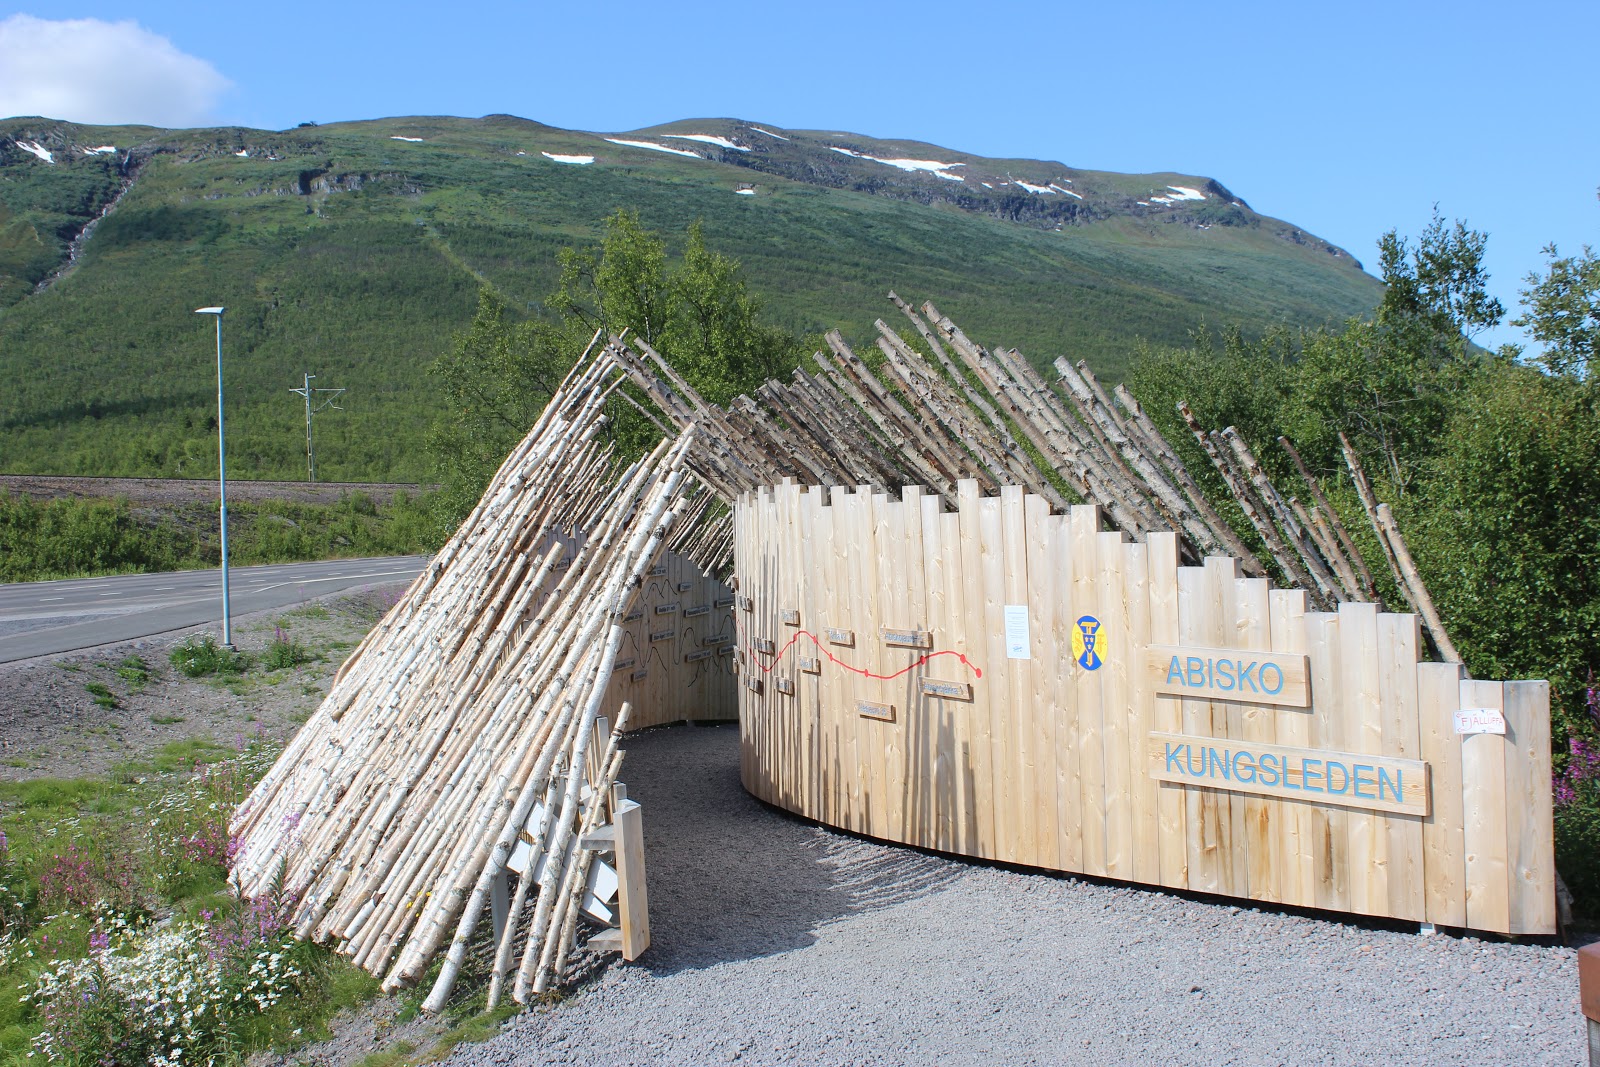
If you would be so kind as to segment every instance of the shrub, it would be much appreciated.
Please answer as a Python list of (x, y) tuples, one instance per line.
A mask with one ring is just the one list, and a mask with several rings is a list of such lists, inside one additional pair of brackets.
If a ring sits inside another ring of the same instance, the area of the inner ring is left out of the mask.
[[(1590, 917), (1600, 914), (1600, 744), (1575, 732), (1570, 735), (1563, 765), (1554, 777), (1555, 839), (1558, 866), (1579, 910)], [(1600, 728), (1600, 688), (1595, 687), (1592, 675), (1585, 696), (1590, 728)]]
[(175, 668), (191, 679), (219, 673), (240, 673), (248, 668), (248, 659), (242, 653), (220, 646), (209, 633), (189, 636), (170, 653), (170, 661)]
[(274, 635), (263, 656), (263, 665), (272, 670), (290, 668), (309, 661), (314, 658), (311, 652), (290, 637), (281, 625), (275, 627)]

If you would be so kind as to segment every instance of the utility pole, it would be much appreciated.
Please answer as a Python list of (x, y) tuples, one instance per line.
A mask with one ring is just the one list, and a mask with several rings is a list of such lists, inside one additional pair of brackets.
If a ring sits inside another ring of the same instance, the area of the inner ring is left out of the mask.
[[(314, 415), (326, 409), (342, 410), (336, 402), (340, 394), (347, 391), (343, 388), (313, 388), (311, 384), (316, 375), (305, 374), (303, 388), (291, 388), (290, 392), (305, 397), (305, 424), (308, 471), (308, 482), (315, 483), (315, 472), (313, 434), (313, 423)], [(315, 394), (333, 394), (319, 404), (315, 403)]]

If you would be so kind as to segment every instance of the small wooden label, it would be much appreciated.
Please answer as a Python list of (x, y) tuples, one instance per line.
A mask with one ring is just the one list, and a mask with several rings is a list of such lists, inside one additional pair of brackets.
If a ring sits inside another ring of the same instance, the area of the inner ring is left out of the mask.
[(664, 565), (658, 565), (649, 569), (648, 574), (651, 577), (664, 576), (667, 571), (667, 567)]
[(756, 638), (753, 642), (754, 649), (757, 653), (771, 655), (775, 653), (775, 645), (773, 641), (769, 639)]
[(1302, 708), (1310, 707), (1308, 656), (1302, 655), (1200, 647), (1152, 645), (1144, 653), (1144, 669), (1154, 691), (1159, 694)]
[(747, 689), (758, 694), (762, 692), (762, 678), (758, 675), (751, 673), (744, 678), (744, 684)]
[(676, 591), (680, 593), (688, 592), (693, 586), (693, 581), (682, 581), (677, 583), (676, 584)]
[(689, 618), (697, 617), (708, 613), (710, 609), (708, 605), (703, 604), (684, 609), (682, 613), (684, 617)]
[(739, 605), (741, 609), (748, 612), (753, 611), (754, 605), (753, 599), (748, 596), (739, 596)]
[(973, 687), (969, 682), (945, 681), (924, 678), (921, 682), (921, 690), (924, 695), (933, 696), (950, 699), (969, 701), (973, 700)]
[(816, 657), (798, 657), (798, 666), (799, 670), (805, 673), (816, 674), (820, 674), (820, 659)]
[(656, 643), (672, 639), (676, 633), (676, 629), (666, 629), (651, 632), (648, 636), (649, 643)]
[(779, 693), (787, 695), (793, 695), (795, 688), (793, 680), (786, 677), (781, 677), (776, 680), (776, 687)]
[(657, 615), (666, 615), (678, 613), (679, 605), (676, 601), (670, 603), (655, 605), (654, 612)]
[(1454, 732), (1459, 735), (1491, 734), (1504, 735), (1506, 731), (1506, 724), (1502, 711), (1492, 708), (1464, 708), (1453, 713)]
[(683, 658), (685, 662), (696, 662), (711, 657), (713, 649), (702, 649), (686, 654)]
[(735, 652), (735, 646), (730, 644), (729, 645), (725, 645), (717, 649), (717, 654), (719, 657), (730, 656)]
[(730, 595), (716, 597), (712, 603), (715, 608), (722, 608), (732, 606), (735, 598)]
[(640, 681), (646, 678), (648, 674), (648, 668), (641, 668), (631, 672), (630, 679), (635, 682)]
[(856, 705), (859, 716), (890, 722), (895, 720), (895, 708), (890, 704), (858, 700)]
[(782, 609), (780, 613), (781, 624), (793, 626), (798, 626), (800, 622), (800, 613), (798, 609)]
[(854, 646), (855, 642), (854, 631), (847, 629), (830, 627), (825, 629), (825, 637), (829, 643), (844, 646)]
[(1154, 779), (1179, 784), (1298, 799), (1311, 802), (1423, 816), (1429, 812), (1429, 775), (1427, 763), (1406, 759), (1153, 732), (1148, 735), (1147, 773)]
[(636, 658), (629, 658), (616, 661), (614, 665), (613, 672), (632, 668), (636, 662)]
[(884, 627), (881, 631), (881, 638), (884, 644), (898, 647), (931, 648), (932, 642), (932, 636), (930, 632), (913, 629), (900, 629)]
[(631, 623), (637, 621), (643, 617), (643, 612), (639, 610), (635, 610), (625, 615), (623, 619), (623, 623)]

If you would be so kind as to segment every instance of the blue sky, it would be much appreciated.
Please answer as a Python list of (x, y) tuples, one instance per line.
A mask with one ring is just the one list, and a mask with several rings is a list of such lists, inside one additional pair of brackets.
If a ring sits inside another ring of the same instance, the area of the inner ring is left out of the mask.
[[(1600, 240), (1600, 121), (1595, 118), (1594, 44), (1600, 37), (1600, 4), (1589, 2), (1252, 4), (1155, 2), (1139, 4), (881, 2), (737, 3), (531, 3), (243, 5), (161, 0), (131, 4), (53, 0), (49, 5), (0, 5), (0, 16), (137, 22), (150, 63), (118, 62), (121, 84), (80, 85), (80, 108), (145, 107), (158, 125), (163, 92), (185, 124), (234, 123), (267, 128), (394, 115), (511, 113), (570, 128), (617, 132), (681, 118), (719, 116), (918, 140), (985, 155), (1055, 159), (1072, 166), (1135, 172), (1171, 170), (1217, 178), (1262, 213), (1280, 217), (1345, 247), (1374, 270), (1376, 237), (1391, 227), (1415, 235), (1434, 208), (1490, 234), (1488, 261), (1496, 294), (1513, 310), (1524, 275), (1542, 265), (1541, 246), (1554, 240), (1567, 255)], [(13, 58), (0, 63), (0, 105), (65, 69), (39, 45), (36, 65), (19, 75)], [(146, 97), (130, 91), (128, 71), (151, 81)], [(1487, 340), (1518, 339), (1508, 327)]]

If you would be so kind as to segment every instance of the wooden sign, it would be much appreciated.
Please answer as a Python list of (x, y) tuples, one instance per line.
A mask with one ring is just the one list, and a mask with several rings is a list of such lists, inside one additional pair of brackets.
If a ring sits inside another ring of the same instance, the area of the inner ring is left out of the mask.
[(921, 690), (924, 695), (967, 701), (971, 701), (973, 697), (973, 689), (971, 684), (966, 682), (946, 681), (925, 678), (921, 682)]
[(844, 646), (854, 646), (855, 640), (853, 630), (829, 627), (824, 630), (825, 636), (829, 643)]
[(775, 651), (775, 645), (772, 640), (758, 638), (753, 640), (753, 646), (756, 652), (761, 654), (772, 655)]
[(891, 722), (895, 721), (895, 711), (893, 705), (889, 704), (862, 700), (857, 700), (856, 705), (857, 711), (860, 716)]
[(1147, 773), (1159, 781), (1421, 816), (1429, 812), (1428, 764), (1415, 760), (1218, 739), (1196, 736), (1153, 732), (1148, 735)]
[(614, 672), (631, 668), (633, 667), (636, 661), (633, 657), (616, 661), (613, 668)]
[(881, 631), (881, 638), (884, 644), (898, 647), (931, 648), (932, 644), (932, 636), (930, 632), (914, 629), (900, 629), (884, 627)]
[(665, 615), (677, 613), (680, 605), (675, 601), (670, 603), (660, 604), (655, 606), (654, 611), (655, 615)]
[(1302, 708), (1310, 707), (1308, 658), (1304, 655), (1198, 647), (1151, 645), (1144, 652), (1144, 669), (1154, 691), (1159, 694)]
[(624, 616), (623, 621), (625, 623), (630, 623), (638, 620), (643, 617), (643, 612), (639, 610), (635, 610)]
[(779, 693), (787, 695), (794, 695), (795, 688), (793, 680), (785, 677), (781, 677), (776, 680), (776, 687)]
[(648, 674), (648, 668), (641, 668), (632, 672), (630, 676), (631, 681), (637, 682), (646, 678)]
[(717, 597), (713, 601), (713, 607), (718, 608), (722, 608), (732, 606), (734, 602), (734, 597), (730, 595)]
[(727, 644), (717, 649), (717, 655), (720, 657), (732, 655), (735, 651), (735, 646), (731, 644)]
[(666, 629), (652, 632), (647, 636), (650, 643), (656, 643), (672, 639), (676, 633), (676, 629)]
[(664, 565), (658, 565), (649, 569), (648, 574), (651, 577), (664, 576), (667, 571), (667, 567)]
[(762, 692), (762, 680), (760, 676), (752, 673), (748, 675), (744, 678), (744, 684), (746, 689), (758, 694)]
[(739, 596), (739, 607), (746, 612), (753, 611), (754, 605), (753, 599), (748, 596)]
[(693, 581), (684, 581), (676, 583), (676, 592), (683, 593), (689, 591), (693, 586)]
[(685, 618), (692, 618), (707, 614), (710, 609), (708, 605), (703, 604), (685, 609), (682, 613)]
[(816, 657), (798, 657), (798, 668), (801, 672), (813, 674), (820, 674), (820, 659)]
[(711, 657), (713, 649), (702, 649), (687, 654), (683, 657), (685, 662), (695, 662)]
[(796, 609), (782, 609), (780, 613), (781, 623), (785, 625), (798, 626), (800, 622), (800, 612)]

